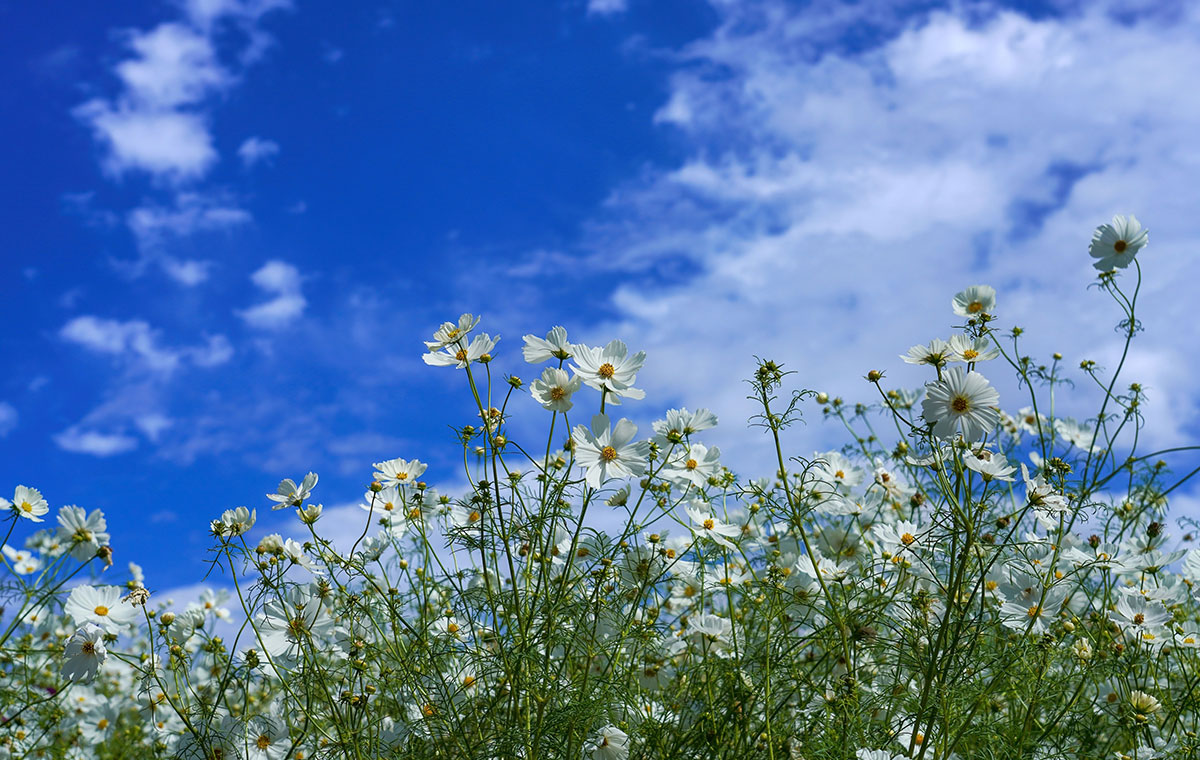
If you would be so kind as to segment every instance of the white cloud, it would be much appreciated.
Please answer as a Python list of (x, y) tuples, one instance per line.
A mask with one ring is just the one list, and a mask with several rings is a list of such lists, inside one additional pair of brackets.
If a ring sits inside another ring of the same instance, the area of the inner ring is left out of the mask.
[(251, 276), (252, 280), (260, 289), (275, 296), (269, 300), (244, 310), (235, 311), (249, 326), (261, 329), (280, 329), (292, 323), (302, 315), (307, 303), (301, 291), (301, 275), (295, 266), (279, 260), (273, 260), (268, 262)]
[(83, 430), (75, 425), (65, 431), (54, 436), (55, 441), (59, 447), (69, 452), (87, 454), (99, 457), (106, 457), (130, 451), (136, 448), (138, 443), (136, 438), (122, 434), (107, 434), (94, 431)]
[(175, 423), (171, 418), (159, 413), (152, 413), (136, 417), (134, 422), (138, 429), (152, 442), (157, 442), (161, 433), (170, 428)]
[(279, 146), (275, 141), (253, 136), (244, 140), (238, 150), (238, 154), (242, 161), (244, 166), (251, 167), (278, 154)]
[(233, 351), (228, 339), (221, 335), (209, 336), (203, 345), (183, 348), (172, 348), (161, 346), (160, 331), (151, 327), (147, 322), (138, 319), (123, 321), (87, 315), (82, 315), (72, 319), (60, 329), (60, 337), (94, 352), (132, 361), (136, 368), (169, 374), (178, 368), (186, 358), (199, 367), (211, 367), (224, 363), (232, 357)]
[(628, 4), (627, 0), (588, 0), (587, 7), (587, 13), (590, 15), (611, 15), (626, 12)]
[[(1200, 201), (1200, 155), (1189, 138), (1200, 130), (1200, 100), (1185, 96), (1200, 60), (1200, 10), (1170, 23), (1150, 17), (1125, 25), (1094, 6), (1064, 18), (1035, 20), (1013, 12), (954, 11), (880, 22), (881, 44), (848, 50), (838, 46), (846, 31), (868, 21), (866, 7), (817, 2), (805, 8), (769, 3), (714, 3), (723, 21), (712, 35), (680, 50), (669, 93), (655, 120), (670, 127), (688, 157), (677, 166), (652, 171), (614, 191), (589, 229), (585, 247), (599, 252), (590, 265), (624, 271), (610, 321), (595, 332), (598, 341), (616, 335), (649, 352), (643, 383), (692, 407), (710, 406), (723, 414), (723, 436), (747, 442), (741, 466), (751, 466), (759, 436), (740, 430), (751, 409), (741, 380), (752, 372), (754, 353), (787, 363), (798, 384), (871, 400), (861, 377), (870, 369), (886, 369), (891, 383), (912, 388), (928, 378), (895, 358), (910, 345), (950, 334), (950, 297), (961, 287), (985, 281), (998, 287), (1002, 323), (1023, 325), (1029, 353), (1063, 350), (1074, 365), (1087, 357), (1115, 367), (1117, 310), (1087, 284), (1095, 277), (1086, 251), (1092, 229), (1116, 213), (1136, 213), (1151, 229), (1151, 243), (1141, 256), (1145, 277), (1139, 310), (1148, 331), (1136, 339), (1129, 378), (1152, 386), (1144, 445), (1171, 445), (1200, 421), (1191, 381), (1200, 364), (1178, 346), (1200, 345), (1200, 327), (1186, 312), (1200, 267), (1185, 254), (1200, 242), (1188, 226)], [(1082, 390), (1059, 399), (1059, 411), (1086, 416), (1097, 398)], [(839, 441), (833, 428), (814, 424), (795, 434), (813, 448)], [(1023, 406), (1014, 384), (1002, 385), (1002, 403)], [(1139, 55), (1113, 56), (1114, 38)], [(677, 272), (667, 282), (648, 276), (664, 267)]]
[(223, 193), (177, 192), (169, 206), (149, 201), (144, 202), (126, 214), (126, 224), (138, 245), (139, 257), (131, 262), (116, 262), (118, 266), (133, 276), (141, 275), (149, 263), (154, 262), (175, 282), (190, 287), (206, 282), (214, 265), (212, 261), (184, 258), (171, 254), (171, 250), (178, 242), (199, 234), (213, 234), (230, 231), (251, 223), (251, 215)]
[(0, 401), (0, 438), (6, 437), (17, 427), (19, 420), (19, 416), (18, 412), (14, 406), (7, 402)]
[(97, 139), (103, 143), (108, 152), (103, 165), (109, 173), (117, 177), (131, 170), (139, 170), (173, 182), (195, 179), (204, 175), (218, 157), (204, 117), (198, 114), (175, 111), (150, 111), (124, 106), (115, 107), (106, 101), (91, 100), (77, 108), (74, 115), (90, 124)]
[(74, 109), (75, 117), (90, 126), (96, 139), (105, 149), (104, 170), (118, 178), (130, 172), (143, 172), (155, 180), (176, 184), (203, 178), (218, 159), (205, 108), (213, 96), (228, 90), (238, 82), (238, 74), (223, 64), (218, 55), (216, 40), (225, 18), (237, 23), (249, 42), (242, 56), (243, 65), (263, 50), (270, 40), (255, 25), (263, 13), (287, 4), (278, 2), (233, 2), (226, 0), (194, 0), (185, 4), (186, 20), (164, 22), (148, 30), (129, 30), (123, 34), (130, 56), (116, 64), (114, 72), (122, 87), (113, 98), (95, 97)]
[(116, 356), (132, 356), (140, 360), (143, 365), (152, 370), (170, 372), (178, 367), (180, 359), (179, 353), (159, 346), (159, 333), (142, 320), (117, 321), (84, 314), (73, 319), (61, 328), (60, 337), (98, 353)]

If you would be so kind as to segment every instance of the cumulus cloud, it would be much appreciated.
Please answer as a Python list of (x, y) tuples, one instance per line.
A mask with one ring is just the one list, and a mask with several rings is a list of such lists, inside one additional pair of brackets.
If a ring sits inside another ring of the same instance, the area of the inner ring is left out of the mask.
[(301, 317), (307, 303), (301, 291), (302, 279), (299, 270), (295, 266), (279, 260), (273, 260), (268, 262), (251, 276), (252, 282), (262, 290), (274, 296), (270, 299), (247, 309), (236, 312), (249, 326), (260, 329), (274, 330), (284, 328)]
[(248, 168), (277, 155), (279, 151), (279, 146), (275, 141), (253, 136), (244, 140), (238, 150), (238, 154), (244, 166)]
[(15, 407), (10, 403), (0, 401), (0, 438), (6, 437), (17, 427), (19, 420), (19, 415)]
[[(928, 377), (894, 358), (910, 345), (949, 335), (953, 291), (971, 284), (990, 283), (999, 290), (1002, 323), (1025, 326), (1029, 353), (1074, 350), (1112, 369), (1120, 356), (1117, 310), (1087, 284), (1096, 276), (1086, 251), (1092, 229), (1116, 213), (1135, 213), (1151, 228), (1151, 244), (1143, 253), (1142, 324), (1130, 370), (1154, 388), (1145, 411), (1154, 445), (1176, 444), (1200, 419), (1190, 379), (1200, 367), (1177, 348), (1200, 343), (1200, 328), (1185, 312), (1200, 268), (1186, 253), (1198, 244), (1189, 223), (1200, 200), (1200, 158), (1187, 137), (1200, 129), (1200, 101), (1184, 97), (1200, 59), (1200, 10), (1185, 10), (1176, 18), (1114, 16), (1095, 3), (1056, 19), (979, 7), (875, 18), (873, 5), (754, 3), (714, 3), (722, 21), (713, 34), (677, 50), (669, 94), (655, 118), (679, 140), (687, 159), (616, 188), (588, 229), (586, 246), (599, 252), (590, 264), (625, 273), (613, 299), (613, 319), (596, 334), (616, 334), (650, 354), (643, 377), (647, 387), (674, 391), (683, 404), (721, 409), (735, 432), (752, 412), (741, 380), (753, 370), (753, 352), (786, 362), (800, 385), (853, 394), (868, 369), (886, 369), (893, 385), (916, 387)], [(1059, 401), (1061, 413), (1095, 413), (1094, 396), (1081, 391)], [(802, 433), (815, 448), (837, 438), (817, 425)], [(1023, 406), (1015, 385), (1002, 386), (1002, 403)], [(1138, 55), (1112, 55), (1113, 39)], [(666, 266), (674, 273), (666, 286), (656, 274)], [(845, 45), (849, 30), (870, 31)]]
[(129, 55), (112, 69), (122, 87), (114, 97), (96, 97), (76, 107), (73, 114), (92, 129), (93, 135), (104, 151), (103, 166), (110, 175), (118, 178), (130, 172), (141, 172), (160, 182), (176, 184), (201, 179), (218, 159), (209, 125), (207, 106), (212, 97), (233, 87), (239, 75), (220, 60), (215, 40), (225, 18), (239, 25), (251, 42), (242, 59), (256, 57), (252, 52), (265, 47), (268, 38), (254, 25), (264, 13), (287, 4), (276, 2), (235, 2), (231, 0), (194, 0), (184, 3), (185, 19), (164, 22), (148, 30), (127, 30), (122, 36)]

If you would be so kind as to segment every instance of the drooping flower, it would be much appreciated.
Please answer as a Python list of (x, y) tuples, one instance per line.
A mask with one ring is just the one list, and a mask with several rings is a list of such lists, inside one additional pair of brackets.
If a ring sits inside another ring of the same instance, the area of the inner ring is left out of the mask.
[(1055, 517), (1070, 512), (1069, 502), (1064, 496), (1056, 492), (1052, 486), (1047, 483), (1041, 474), (1031, 478), (1026, 465), (1022, 462), (1021, 467), (1022, 476), (1027, 490), (1027, 503), (1033, 507), (1038, 513), (1049, 517)]
[(538, 364), (553, 359), (564, 361), (574, 356), (575, 347), (567, 341), (567, 333), (564, 327), (554, 326), (544, 339), (529, 334), (524, 336), (523, 356), (526, 362), (533, 364)]
[(103, 642), (104, 630), (99, 626), (89, 622), (78, 629), (68, 640), (64, 648), (62, 672), (63, 677), (74, 683), (89, 683), (94, 680), (100, 668), (107, 659), (107, 652)]
[(632, 442), (638, 428), (630, 421), (623, 418), (613, 428), (607, 415), (600, 414), (593, 417), (590, 431), (584, 425), (577, 425), (572, 434), (575, 458), (585, 469), (587, 483), (596, 489), (607, 479), (638, 475), (644, 472), (646, 459), (649, 453), (649, 441)]
[(645, 397), (644, 391), (632, 387), (637, 372), (641, 369), (646, 356), (644, 350), (630, 356), (626, 344), (615, 338), (603, 348), (590, 347), (582, 344), (576, 345), (575, 365), (573, 368), (586, 384), (601, 391), (606, 391), (610, 403), (619, 404), (619, 398), (641, 399)]
[(556, 412), (567, 412), (574, 406), (570, 396), (582, 386), (582, 380), (579, 376), (571, 377), (568, 372), (558, 368), (547, 368), (543, 372), (541, 377), (531, 383), (530, 390), (532, 396), (547, 409)]
[(984, 376), (976, 371), (964, 372), (962, 368), (956, 366), (943, 373), (941, 380), (928, 383), (922, 411), (924, 419), (933, 426), (933, 434), (941, 438), (949, 438), (960, 430), (966, 442), (975, 442), (998, 424), (999, 416), (996, 406), (999, 401), (999, 394), (988, 382)]
[(973, 318), (977, 317), (981, 314), (991, 314), (995, 308), (996, 291), (990, 286), (984, 285), (971, 286), (956, 294), (952, 300), (952, 307), (955, 314), (962, 317)]
[(1102, 224), (1094, 231), (1089, 250), (1090, 255), (1097, 260), (1093, 262), (1094, 267), (1101, 271), (1108, 271), (1117, 268), (1126, 268), (1132, 261), (1137, 252), (1148, 243), (1148, 231), (1144, 229), (1132, 214), (1127, 218), (1121, 215), (1114, 215), (1111, 224)]

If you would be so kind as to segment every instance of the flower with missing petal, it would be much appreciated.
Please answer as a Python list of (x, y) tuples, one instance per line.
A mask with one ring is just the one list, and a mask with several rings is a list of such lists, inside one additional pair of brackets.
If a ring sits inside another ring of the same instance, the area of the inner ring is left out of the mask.
[(921, 406), (924, 419), (932, 425), (934, 436), (947, 439), (960, 430), (967, 443), (978, 440), (995, 427), (999, 419), (999, 414), (996, 408), (1000, 396), (982, 374), (974, 371), (964, 372), (962, 368), (956, 366), (944, 372), (941, 379), (926, 385), (926, 398)]
[(1094, 231), (1089, 250), (1090, 255), (1097, 260), (1093, 262), (1094, 267), (1102, 272), (1120, 268), (1126, 268), (1133, 260), (1137, 252), (1148, 243), (1148, 233), (1132, 214), (1127, 218), (1121, 215), (1114, 215), (1111, 224), (1102, 224)]
[(582, 425), (577, 425), (572, 434), (575, 459), (586, 471), (586, 482), (595, 489), (608, 479), (634, 476), (644, 472), (649, 451), (649, 441), (632, 442), (638, 428), (630, 421), (622, 417), (613, 428), (607, 415), (600, 414), (593, 416), (591, 430)]

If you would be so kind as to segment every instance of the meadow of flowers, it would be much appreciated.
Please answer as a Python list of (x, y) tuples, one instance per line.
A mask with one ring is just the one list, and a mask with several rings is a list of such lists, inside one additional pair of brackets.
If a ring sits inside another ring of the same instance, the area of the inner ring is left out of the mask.
[[(459, 375), (478, 417), (455, 421), (465, 486), (459, 494), (438, 494), (422, 480), (427, 466), (416, 458), (379, 461), (362, 501), (362, 533), (349, 549), (335, 547), (323, 529), (317, 474), (285, 481), (258, 506), (229, 508), (211, 522), (215, 562), (224, 587), (178, 609), (151, 595), (136, 564), (118, 587), (104, 516), (72, 505), (52, 511), (41, 491), (17, 484), (5, 510), (0, 636), (0, 758), (671, 758), (856, 758), (1193, 758), (1200, 743), (1200, 550), (1188, 550), (1187, 520), (1168, 521), (1169, 496), (1193, 475), (1196, 447), (1143, 451), (1143, 388), (1121, 374), (1140, 328), (1135, 312), (1147, 234), (1133, 217), (1116, 217), (1092, 236), (1097, 295), (1110, 296), (1126, 349), (1117, 367), (1025, 356), (1020, 327), (1000, 328), (1004, 299), (982, 284), (956, 294), (946, 309), (954, 334), (910, 349), (899, 358), (929, 370), (921, 391), (888, 388), (883, 371), (866, 373), (878, 402), (860, 405), (796, 387), (804, 378), (772, 360), (760, 360), (746, 386), (774, 455), (747, 478), (729, 471), (704, 435), (719, 422), (711, 410), (672, 409), (645, 431), (619, 413), (646, 395), (635, 386), (645, 357), (617, 339), (600, 348), (570, 342), (563, 327), (524, 340), (523, 357), (540, 374), (529, 384), (496, 370), (505, 358), (472, 314), (442, 325), (426, 344), (425, 363)], [(783, 451), (780, 433), (805, 415), (822, 416), (847, 430), (845, 447), (803, 458)], [(545, 437), (518, 441), (509, 422), (521, 393), (544, 406)], [(250, 538), (258, 511), (269, 504), (299, 516), (297, 535)], [(1098, 388), (1096, 414), (1082, 421), (1055, 415), (1056, 397)], [(1021, 397), (1003, 400), (987, 377), (1015, 372)]]

